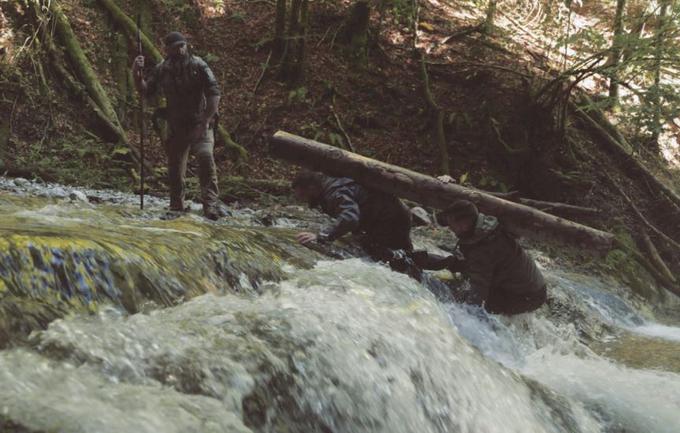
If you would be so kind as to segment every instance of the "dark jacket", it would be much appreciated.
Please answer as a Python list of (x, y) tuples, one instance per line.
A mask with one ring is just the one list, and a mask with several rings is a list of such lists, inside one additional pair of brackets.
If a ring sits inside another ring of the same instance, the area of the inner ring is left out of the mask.
[(323, 181), (321, 198), (311, 206), (320, 206), (323, 212), (335, 218), (334, 222), (329, 226), (322, 229), (320, 235), (321, 240), (332, 241), (350, 232), (357, 232), (365, 234), (371, 241), (392, 249), (410, 249), (410, 235), (411, 218), (408, 210), (399, 199), (393, 196), (363, 187), (350, 178), (340, 178), (328, 177)]
[(171, 127), (177, 128), (194, 126), (201, 117), (206, 107), (206, 98), (212, 96), (220, 96), (219, 86), (213, 73), (205, 61), (196, 56), (190, 55), (184, 58), (176, 60), (172, 59), (166, 59), (154, 68), (147, 80), (147, 96), (154, 95), (160, 88), (167, 100), (167, 106), (166, 115)]
[(477, 305), (484, 305), (488, 312), (500, 314), (517, 314), (534, 310), (544, 304), (546, 299), (546, 286), (543, 276), (533, 260), (511, 235), (502, 228), (495, 217), (480, 214), (473, 233), (469, 236), (459, 241), (458, 247), (463, 259), (452, 256), (444, 257), (429, 254), (426, 259), (422, 258), (416, 261), (426, 269), (442, 269), (447, 268), (453, 272), (461, 272), (470, 279), (471, 291), (462, 297), (464, 302)]

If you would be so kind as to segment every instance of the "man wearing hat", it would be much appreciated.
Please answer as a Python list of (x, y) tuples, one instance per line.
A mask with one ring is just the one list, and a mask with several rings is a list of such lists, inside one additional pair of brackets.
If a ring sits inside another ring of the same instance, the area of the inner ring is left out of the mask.
[(543, 276), (534, 261), (509, 233), (502, 226), (495, 217), (480, 213), (474, 203), (466, 200), (457, 200), (437, 216), (437, 221), (454, 232), (459, 239), (458, 248), (460, 255), (444, 257), (421, 251), (413, 253), (414, 262), (425, 269), (448, 269), (452, 272), (461, 272), (470, 279), (470, 290), (461, 294), (462, 301), (471, 304), (483, 306), (489, 313), (508, 315), (513, 315), (536, 310), (546, 302), (546, 286)]
[(133, 67), (133, 74), (136, 86), (142, 97), (153, 96), (160, 88), (167, 100), (166, 116), (169, 126), (169, 135), (166, 145), (168, 164), (171, 211), (184, 211), (184, 189), (187, 160), (190, 152), (198, 161), (204, 216), (214, 221), (220, 217), (219, 199), (216, 169), (213, 153), (215, 120), (220, 98), (220, 90), (214, 75), (208, 65), (201, 58), (189, 54), (186, 39), (180, 32), (171, 32), (164, 39), (165, 60), (154, 67), (146, 80), (141, 73), (144, 67), (144, 57), (140, 55), (135, 60)]

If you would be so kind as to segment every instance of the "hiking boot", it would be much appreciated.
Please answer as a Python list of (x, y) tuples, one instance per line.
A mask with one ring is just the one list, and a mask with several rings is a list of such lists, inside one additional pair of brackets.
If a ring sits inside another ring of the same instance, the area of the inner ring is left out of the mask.
[(165, 214), (160, 217), (160, 219), (165, 220), (173, 220), (183, 216), (184, 212), (183, 211), (169, 210), (165, 212)]

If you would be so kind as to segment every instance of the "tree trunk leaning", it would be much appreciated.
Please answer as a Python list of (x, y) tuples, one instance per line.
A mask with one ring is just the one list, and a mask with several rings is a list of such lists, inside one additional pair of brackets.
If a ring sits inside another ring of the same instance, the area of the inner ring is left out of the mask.
[[(113, 0), (98, 0), (101, 5), (108, 11), (114, 21), (124, 30), (128, 37), (133, 42), (137, 42), (135, 41), (137, 30), (137, 24), (128, 16), (120, 8)], [(159, 63), (164, 60), (161, 52), (156, 48), (154, 43), (149, 39), (145, 33), (141, 32), (142, 46), (145, 54), (151, 57), (155, 63)]]
[(675, 277), (666, 264), (662, 258), (653, 242), (646, 231), (643, 230), (642, 235), (642, 239), (644, 248), (647, 253), (650, 260), (656, 267), (659, 272), (666, 278), (671, 282), (676, 283), (677, 281)]
[(90, 96), (109, 119), (114, 123), (120, 125), (113, 106), (104, 89), (101, 85), (95, 72), (80, 45), (66, 17), (57, 2), (53, 1), (50, 8), (54, 19), (56, 34), (61, 40), (63, 44), (80, 81), (84, 84), (87, 89)]
[(606, 253), (614, 247), (614, 236), (610, 234), (551, 215), (521, 204), (513, 203), (491, 195), (457, 185), (443, 182), (429, 176), (396, 166), (378, 161), (328, 145), (280, 131), (272, 137), (271, 152), (277, 157), (310, 169), (322, 171), (330, 175), (351, 177), (359, 182), (381, 191), (437, 208), (445, 208), (457, 199), (466, 199), (476, 203), (482, 212), (496, 216), (513, 232), (533, 239), (553, 238), (565, 244), (595, 253)]

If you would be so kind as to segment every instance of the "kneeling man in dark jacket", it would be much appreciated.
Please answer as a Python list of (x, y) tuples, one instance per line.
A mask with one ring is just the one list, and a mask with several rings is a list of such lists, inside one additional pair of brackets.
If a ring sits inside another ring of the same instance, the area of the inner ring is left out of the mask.
[(510, 234), (506, 232), (495, 217), (480, 213), (474, 203), (464, 200), (459, 200), (437, 215), (437, 219), (440, 224), (449, 227), (459, 239), (458, 248), (463, 257), (450, 256), (446, 257), (420, 252), (415, 253), (414, 258), (417, 264), (425, 269), (448, 269), (452, 272), (460, 272), (470, 279), (471, 290), (463, 295), (461, 300), (466, 303), (483, 306), (489, 313), (510, 315), (534, 311), (546, 302), (546, 286), (543, 276), (534, 261)]
[(298, 234), (298, 241), (303, 244), (315, 241), (331, 242), (350, 232), (358, 233), (361, 237), (360, 244), (374, 260), (393, 261), (395, 250), (413, 251), (410, 237), (411, 217), (409, 210), (397, 197), (367, 188), (348, 178), (330, 177), (318, 172), (302, 171), (293, 181), (292, 186), (298, 199), (308, 203), (310, 207), (320, 207), (323, 212), (336, 219), (331, 225), (322, 229), (318, 234), (306, 232)]

